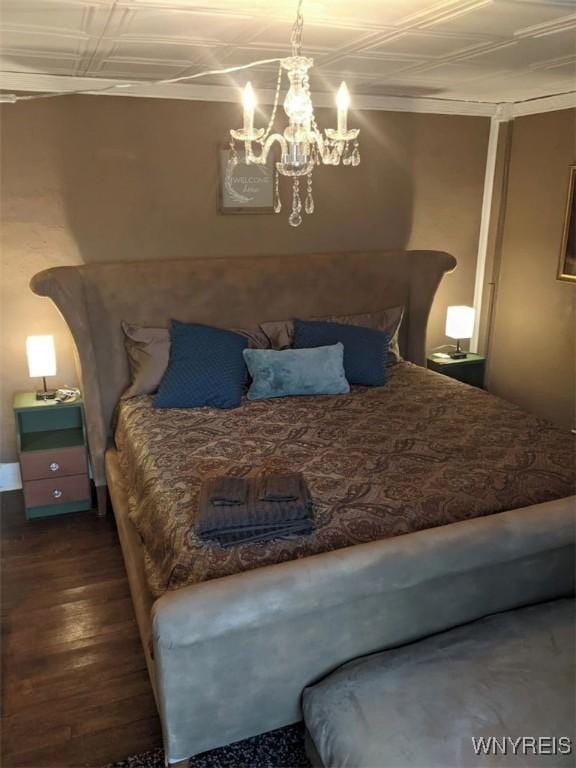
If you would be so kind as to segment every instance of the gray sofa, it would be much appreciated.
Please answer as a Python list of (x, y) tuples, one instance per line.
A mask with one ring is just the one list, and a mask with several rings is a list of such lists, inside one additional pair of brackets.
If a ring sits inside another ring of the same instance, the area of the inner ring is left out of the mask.
[(321, 682), (305, 690), (302, 704), (308, 731), (308, 748), (314, 764), (328, 768), (472, 768), (479, 766), (549, 765), (557, 768), (576, 764), (573, 743), (576, 720), (575, 689), (575, 619), (573, 598), (559, 600), (497, 614), (416, 642), (349, 662)]

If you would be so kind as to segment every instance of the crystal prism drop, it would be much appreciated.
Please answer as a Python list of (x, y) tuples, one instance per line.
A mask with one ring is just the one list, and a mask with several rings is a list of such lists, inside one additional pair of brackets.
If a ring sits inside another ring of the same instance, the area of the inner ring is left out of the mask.
[(346, 154), (342, 159), (342, 163), (346, 166), (350, 166), (353, 162), (352, 157), (350, 154)]
[(301, 200), (299, 196), (297, 196), (297, 197), (295, 200), (295, 208), (298, 213), (300, 213), (302, 209), (302, 204)]
[(279, 187), (279, 176), (277, 171), (275, 175), (274, 194), (274, 200), (275, 198), (274, 207), (274, 212), (279, 213), (282, 208), (282, 204), (280, 196)]
[(357, 166), (361, 163), (360, 153), (357, 147), (353, 151), (351, 158), (351, 162), (353, 166)]
[(314, 211), (314, 202), (312, 194), (309, 192), (306, 197), (305, 202), (305, 210), (306, 214), (312, 214)]
[(296, 227), (300, 226), (302, 222), (302, 218), (300, 214), (296, 211), (292, 211), (289, 218), (289, 224), (294, 227)]
[(228, 165), (231, 170), (237, 166), (238, 162), (238, 157), (234, 141), (232, 140), (229, 146), (229, 152)]

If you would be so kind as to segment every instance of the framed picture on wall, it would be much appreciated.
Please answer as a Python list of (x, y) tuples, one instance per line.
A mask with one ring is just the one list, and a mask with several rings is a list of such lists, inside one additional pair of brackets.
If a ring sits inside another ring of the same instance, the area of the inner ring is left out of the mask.
[(274, 165), (271, 158), (265, 165), (246, 164), (243, 150), (237, 149), (237, 163), (231, 162), (231, 150), (227, 147), (221, 147), (219, 151), (220, 172), (219, 193), (219, 213), (224, 214), (272, 214), (274, 197)]
[(572, 281), (576, 282), (576, 199), (575, 194), (576, 172), (576, 165), (572, 165), (569, 171), (569, 179), (562, 241), (559, 264), (558, 275), (558, 280)]

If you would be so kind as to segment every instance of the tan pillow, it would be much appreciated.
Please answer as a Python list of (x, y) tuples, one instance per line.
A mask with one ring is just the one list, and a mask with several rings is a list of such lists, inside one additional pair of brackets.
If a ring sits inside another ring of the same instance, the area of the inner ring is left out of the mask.
[(131, 384), (123, 394), (122, 398), (129, 398), (137, 395), (150, 394), (157, 390), (168, 364), (170, 351), (170, 339), (169, 330), (165, 328), (154, 328), (137, 326), (123, 321), (122, 326), (125, 336), (124, 340), (131, 374)]
[[(390, 337), (388, 361), (389, 366), (401, 360), (398, 341), (398, 335), (405, 307), (400, 306), (385, 309), (376, 312), (338, 316), (329, 316), (310, 318), (311, 319), (370, 328), (388, 333)], [(283, 320), (261, 323), (260, 328), (266, 336), (272, 349), (285, 349), (293, 346), (293, 320)]]
[[(152, 394), (156, 392), (167, 368), (170, 354), (170, 331), (166, 328), (143, 327), (123, 321), (122, 326), (125, 336), (124, 340), (130, 368), (131, 378), (131, 384), (122, 395), (123, 399), (145, 394)], [(248, 339), (250, 348), (269, 348), (269, 343), (265, 334), (261, 330), (250, 331), (242, 329), (232, 329)]]

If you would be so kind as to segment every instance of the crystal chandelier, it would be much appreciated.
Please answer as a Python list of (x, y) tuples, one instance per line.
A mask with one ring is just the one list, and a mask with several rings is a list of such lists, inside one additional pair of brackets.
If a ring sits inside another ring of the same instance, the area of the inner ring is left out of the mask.
[[(246, 164), (266, 164), (271, 149), (277, 143), (280, 148), (280, 160), (275, 163), (274, 192), (274, 212), (279, 213), (282, 207), (279, 191), (279, 175), (292, 177), (292, 208), (289, 218), (289, 224), (296, 228), (302, 224), (302, 207), (307, 215), (315, 212), (311, 178), (316, 165), (357, 165), (361, 162), (358, 141), (359, 129), (348, 129), (347, 121), (350, 98), (346, 84), (342, 82), (337, 95), (337, 129), (325, 129), (324, 135), (316, 123), (310, 91), (308, 72), (313, 65), (313, 59), (302, 56), (302, 35), (303, 25), (302, 4), (303, 0), (299, 0), (296, 21), (291, 35), (292, 55), (280, 60), (276, 91), (271, 116), (266, 128), (254, 128), (255, 95), (250, 82), (246, 84), (243, 94), (243, 128), (231, 130), (230, 161), (234, 166), (238, 161), (235, 140), (244, 144)], [(285, 70), (290, 84), (283, 106), (289, 123), (282, 133), (272, 133), (280, 96), (283, 69)], [(300, 183), (302, 176), (306, 179), (305, 200), (302, 206)]]

